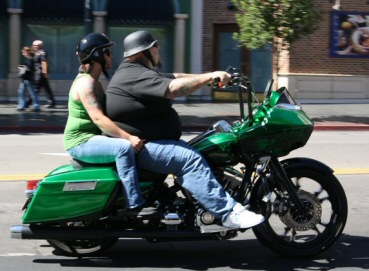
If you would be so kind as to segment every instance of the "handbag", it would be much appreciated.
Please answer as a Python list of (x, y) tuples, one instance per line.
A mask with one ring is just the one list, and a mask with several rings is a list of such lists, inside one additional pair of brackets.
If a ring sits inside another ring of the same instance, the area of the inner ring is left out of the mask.
[(18, 65), (18, 77), (23, 78), (24, 78), (28, 70), (28, 67), (25, 65)]

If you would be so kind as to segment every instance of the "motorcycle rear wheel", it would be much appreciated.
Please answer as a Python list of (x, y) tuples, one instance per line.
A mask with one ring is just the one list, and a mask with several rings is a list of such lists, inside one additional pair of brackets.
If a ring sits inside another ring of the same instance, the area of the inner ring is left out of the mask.
[(283, 197), (279, 196), (277, 186), (272, 184), (269, 188), (272, 194), (271, 199), (266, 209), (261, 194), (261, 179), (259, 183), (258, 195), (254, 194), (257, 204), (252, 207), (271, 211), (269, 219), (263, 223), (253, 228), (254, 233), (259, 241), (274, 252), (283, 256), (298, 258), (304, 258), (316, 255), (331, 247), (337, 240), (340, 236), (346, 223), (348, 213), (347, 200), (343, 188), (336, 177), (332, 174), (327, 174), (311, 168), (306, 168), (301, 167), (292, 169), (286, 169), (287, 174), (295, 184), (298, 196), (305, 207), (305, 211), (303, 214), (293, 211), (287, 200), (283, 201)]
[(58, 240), (46, 240), (55, 250), (59, 254), (66, 256), (72, 256), (81, 257), (92, 256), (101, 254), (113, 246), (119, 238), (108, 238), (110, 239), (98, 240)]

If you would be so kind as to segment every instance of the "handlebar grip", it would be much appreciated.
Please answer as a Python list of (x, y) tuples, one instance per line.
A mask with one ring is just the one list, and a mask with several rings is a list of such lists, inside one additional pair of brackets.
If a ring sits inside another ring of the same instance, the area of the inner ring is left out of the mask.
[(214, 89), (221, 88), (222, 88), (221, 80), (220, 77), (216, 77), (211, 83), (207, 84), (210, 87)]
[(222, 88), (223, 86), (221, 82), (221, 81), (220, 77), (216, 77), (215, 79), (214, 77), (213, 84), (213, 88)]
[(215, 77), (217, 78), (214, 78), (213, 82), (214, 84), (218, 84), (220, 81), (221, 83), (221, 81), (220, 77)]

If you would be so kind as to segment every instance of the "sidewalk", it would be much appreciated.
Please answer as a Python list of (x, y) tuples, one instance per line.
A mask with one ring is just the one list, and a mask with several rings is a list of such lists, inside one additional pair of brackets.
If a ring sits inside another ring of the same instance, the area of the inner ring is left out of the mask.
[[(42, 108), (41, 112), (32, 112), (28, 110), (17, 112), (15, 103), (6, 103), (0, 103), (0, 133), (62, 133), (67, 119), (67, 107), (66, 102), (60, 102), (54, 109), (48, 109)], [(300, 102), (304, 110), (313, 120), (315, 124), (315, 130), (369, 130), (369, 103), (339, 103), (335, 104), (317, 103), (312, 104)], [(211, 124), (219, 120), (225, 120), (231, 123), (239, 118), (240, 113), (238, 103), (185, 102), (187, 103), (176, 102), (173, 106), (178, 112), (181, 118), (184, 131), (203, 131), (208, 128)]]

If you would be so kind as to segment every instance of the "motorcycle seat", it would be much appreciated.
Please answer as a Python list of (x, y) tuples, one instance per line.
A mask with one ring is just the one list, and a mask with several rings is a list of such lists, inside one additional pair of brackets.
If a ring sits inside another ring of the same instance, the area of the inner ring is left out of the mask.
[[(70, 162), (71, 164), (75, 169), (79, 169), (91, 167), (105, 167), (116, 168), (116, 166), (115, 162), (97, 164), (99, 163), (90, 163), (86, 162), (73, 158), (72, 158)], [(164, 179), (168, 176), (165, 174), (163, 174), (145, 170), (143, 169), (138, 169), (138, 176), (140, 180), (147, 179)]]
[(108, 163), (90, 163), (86, 162), (73, 158), (72, 158), (70, 162), (72, 166), (76, 169), (80, 169), (90, 167), (114, 167), (116, 166), (114, 162)]

